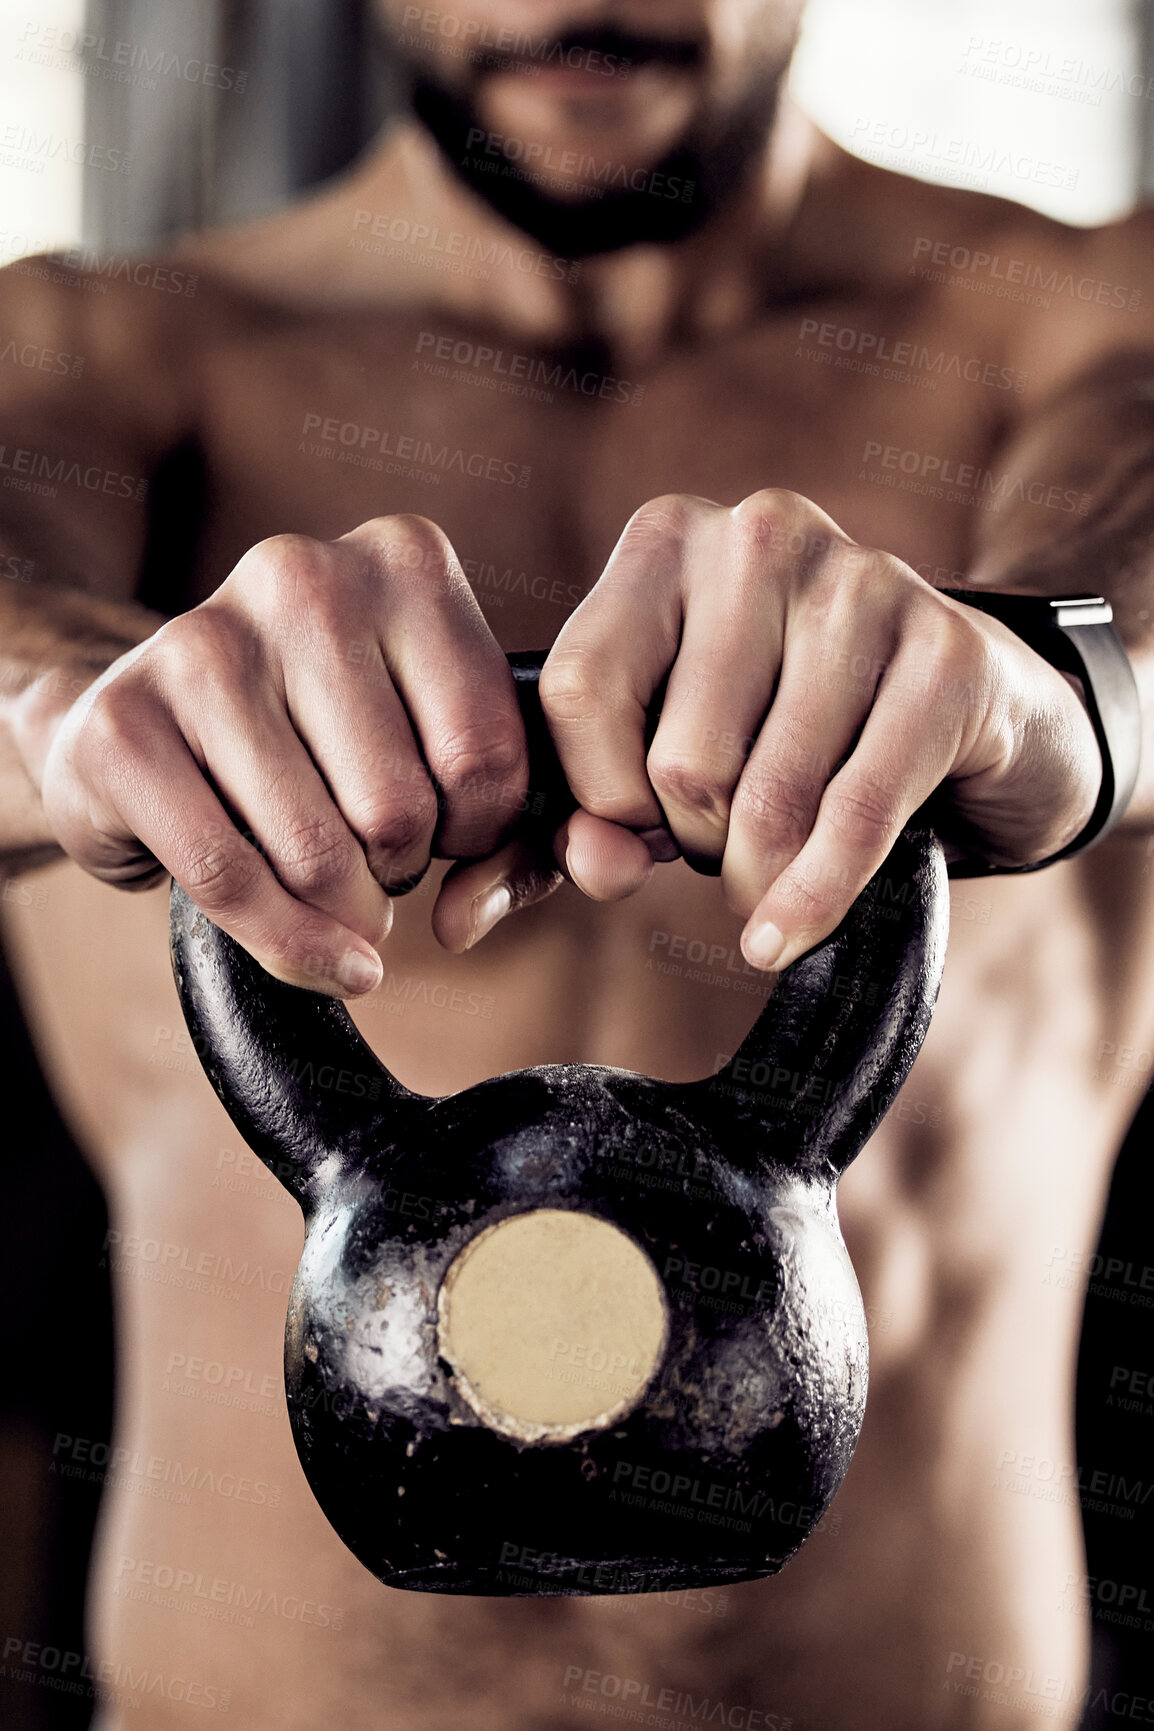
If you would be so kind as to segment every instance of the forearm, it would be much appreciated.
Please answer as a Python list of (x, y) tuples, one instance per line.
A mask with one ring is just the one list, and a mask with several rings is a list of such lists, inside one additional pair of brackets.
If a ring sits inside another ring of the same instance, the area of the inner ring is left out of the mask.
[(1021, 434), (991, 468), (1004, 503), (985, 517), (978, 534), (971, 580), (979, 586), (1044, 594), (1091, 592), (1103, 594), (1112, 603), (1116, 628), (1130, 656), (1142, 703), (1143, 735), (1140, 779), (1122, 827), (1147, 831), (1154, 822), (1154, 365), (1147, 356), (1142, 364), (1117, 362), (1067, 396)]
[(135, 604), (110, 600), (65, 587), (0, 583), (0, 868), (9, 871), (44, 863), (60, 852), (43, 812), (34, 770), (58, 719), (111, 662), (153, 633), (162, 621), (159, 616)]

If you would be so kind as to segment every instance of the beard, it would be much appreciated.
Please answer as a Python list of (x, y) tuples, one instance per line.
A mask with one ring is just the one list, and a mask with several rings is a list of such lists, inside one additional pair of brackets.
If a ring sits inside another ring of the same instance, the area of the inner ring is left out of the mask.
[[(694, 234), (742, 188), (762, 156), (776, 113), (782, 78), (789, 58), (778, 58), (753, 70), (740, 97), (724, 109), (706, 110), (659, 162), (629, 174), (629, 180), (642, 179), (643, 186), (599, 185), (579, 198), (558, 198), (533, 180), (504, 150), (479, 149), (476, 140), (490, 136), (476, 105), (475, 89), (457, 90), (440, 80), (425, 63), (406, 61), (411, 112), (432, 137), (451, 172), (493, 210), (549, 251), (571, 260), (612, 252), (637, 244), (670, 244)], [(558, 38), (560, 47), (593, 48), (636, 62), (659, 59), (678, 66), (701, 62), (700, 45), (657, 41), (606, 28)], [(613, 173), (617, 166), (594, 160), (593, 168)]]

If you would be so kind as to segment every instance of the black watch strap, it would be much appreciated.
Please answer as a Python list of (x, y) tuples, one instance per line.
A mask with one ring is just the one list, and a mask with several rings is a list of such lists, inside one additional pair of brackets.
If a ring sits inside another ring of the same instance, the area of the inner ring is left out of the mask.
[(1130, 662), (1112, 623), (1112, 607), (1103, 597), (1087, 593), (1053, 598), (983, 591), (944, 589), (938, 592), (998, 619), (1054, 668), (1078, 677), (1102, 756), (1103, 778), (1095, 808), (1082, 832), (1056, 854), (1030, 865), (1005, 868), (973, 857), (953, 862), (948, 869), (951, 877), (973, 877), (1037, 871), (1081, 852), (1100, 839), (1121, 819), (1138, 780), (1142, 728), (1139, 695)]

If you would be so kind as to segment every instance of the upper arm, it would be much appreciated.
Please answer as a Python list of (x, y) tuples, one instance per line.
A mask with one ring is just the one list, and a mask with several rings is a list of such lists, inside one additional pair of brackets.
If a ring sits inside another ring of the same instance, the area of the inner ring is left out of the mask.
[(202, 315), (187, 302), (174, 308), (154, 289), (71, 269), (51, 258), (22, 260), (0, 272), (0, 552), (34, 580), (61, 582), (125, 601), (134, 597), (147, 537), (149, 483), (164, 455), (193, 431), (191, 374), (181, 358), (190, 352), (189, 329)]
[(1102, 589), (1111, 597), (1132, 641), (1147, 634), (1151, 539), (1154, 534), (1154, 215), (1143, 212), (1098, 230), (1069, 230), (1030, 215), (1005, 248), (1019, 260), (1024, 294), (1045, 305), (1007, 306), (1009, 361), (1027, 383), (989, 464), (999, 491), (998, 504), (976, 523), (973, 576), (982, 583), (1050, 589)]
[(1031, 214), (1006, 247), (1017, 254), (1022, 283), (1021, 303), (1006, 301), (1012, 363), (1028, 381), (1020, 406), (1024, 417), (1032, 419), (1039, 410), (1094, 385), (1118, 387), (1130, 376), (1148, 374), (1154, 350), (1154, 211), (1140, 210), (1117, 222), (1088, 230), (1070, 229)]

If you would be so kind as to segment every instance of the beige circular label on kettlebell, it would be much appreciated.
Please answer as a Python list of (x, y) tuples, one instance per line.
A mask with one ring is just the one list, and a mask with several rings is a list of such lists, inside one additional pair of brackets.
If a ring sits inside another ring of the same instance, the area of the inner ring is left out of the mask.
[(509, 1217), (486, 1228), (467, 1244), (448, 1269), (438, 1296), (439, 1354), (451, 1364), (460, 1394), (489, 1427), (525, 1442), (558, 1441), (614, 1423), (635, 1405), (659, 1366), (667, 1334), (667, 1310), (661, 1282), (649, 1257), (627, 1233), (599, 1217), (565, 1210), (544, 1208)]

